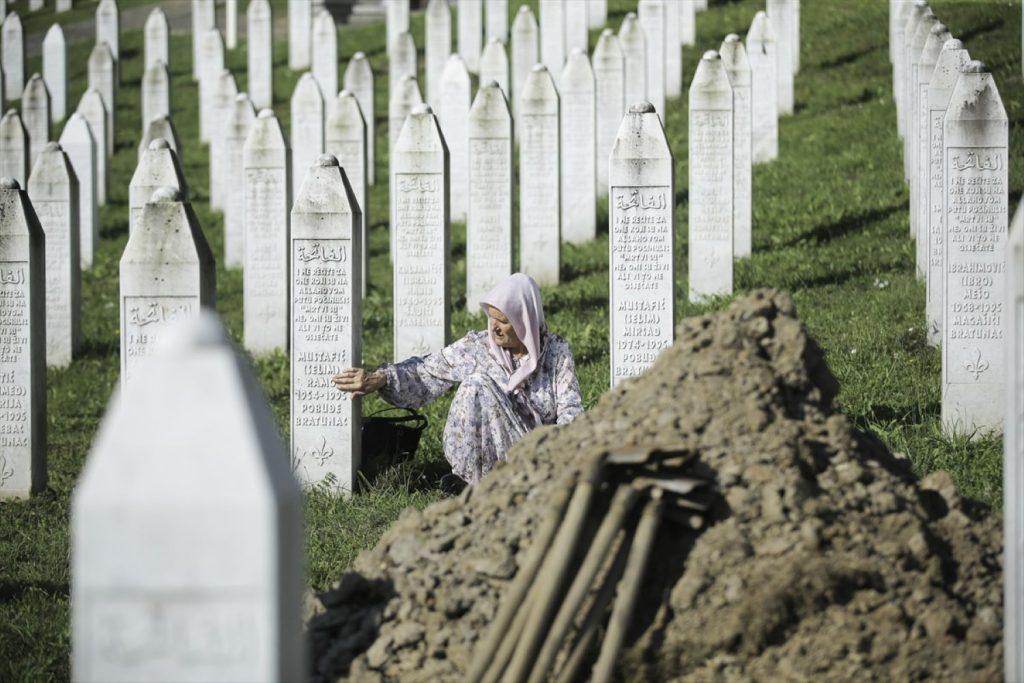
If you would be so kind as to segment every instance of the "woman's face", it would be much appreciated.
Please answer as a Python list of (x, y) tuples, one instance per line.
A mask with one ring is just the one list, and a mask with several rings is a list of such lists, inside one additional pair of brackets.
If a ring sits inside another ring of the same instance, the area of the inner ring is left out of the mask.
[(511, 323), (501, 311), (493, 307), (487, 306), (488, 321), (488, 325), (494, 339), (498, 346), (508, 349), (520, 349), (524, 346), (516, 333)]

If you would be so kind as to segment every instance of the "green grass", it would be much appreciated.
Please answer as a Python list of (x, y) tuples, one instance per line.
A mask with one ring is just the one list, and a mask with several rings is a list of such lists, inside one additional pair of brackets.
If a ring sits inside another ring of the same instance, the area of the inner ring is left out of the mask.
[[(1001, 502), (1001, 439), (984, 435), (972, 441), (944, 438), (939, 423), (939, 354), (924, 342), (924, 288), (913, 275), (913, 246), (907, 237), (907, 191), (903, 183), (887, 52), (887, 4), (884, 0), (803, 3), (802, 69), (796, 80), (797, 114), (781, 121), (780, 159), (754, 169), (754, 257), (736, 266), (737, 291), (771, 286), (792, 292), (803, 320), (827, 352), (829, 364), (841, 382), (840, 406), (858, 425), (875, 433), (893, 449), (909, 455), (919, 473), (948, 468), (965, 493), (996, 505)], [(31, 501), (0, 503), (0, 681), (69, 678), (69, 497), (118, 375), (117, 264), (127, 238), (127, 187), (137, 159), (142, 32), (123, 34), (123, 81), (118, 100), (117, 151), (111, 166), (110, 201), (101, 211), (101, 241), (95, 267), (84, 275), (84, 349), (72, 367), (48, 375), (50, 487)], [(307, 509), (309, 582), (314, 588), (328, 585), (409, 505), (421, 507), (440, 497), (434, 474), (442, 461), (441, 434), (448, 401), (443, 399), (425, 411), (430, 421), (415, 462), (378, 475), (365, 492), (348, 501), (321, 490), (310, 493)], [(594, 243), (563, 248), (562, 285), (543, 290), (550, 326), (573, 345), (586, 404), (593, 405), (608, 383), (607, 230), (603, 224)], [(365, 362), (369, 366), (391, 358), (391, 274), (387, 256), (386, 67), (382, 26), (341, 29), (341, 67), (357, 49), (369, 54), (377, 75), (377, 184), (370, 193), (370, 290), (363, 310)], [(1011, 120), (1011, 184), (1014, 206), (1024, 186), (1024, 141), (1016, 134), (1024, 117), (1019, 3), (933, 1), (936, 14), (994, 71)], [(207, 209), (207, 150), (197, 142), (197, 93), (189, 75), (190, 37), (173, 37), (173, 118), (186, 147), (185, 168), (193, 204), (216, 255), (223, 254), (222, 216)], [(727, 305), (726, 299), (702, 308), (686, 302), (687, 149), (685, 97), (667, 104), (667, 131), (676, 156), (678, 243), (678, 311), (684, 316)], [(720, 2), (699, 17), (699, 46), (684, 50), (684, 71), (689, 79), (701, 51), (716, 47), (728, 32), (744, 33), (759, 5), (753, 0)], [(288, 366), (283, 353), (254, 362), (282, 430), (287, 431)], [(453, 226), (453, 336), (483, 324), (465, 313), (464, 225)], [(217, 306), (236, 342), (241, 338), (241, 276), (219, 267)], [(275, 45), (275, 109), (287, 129), (289, 96), (299, 74), (286, 70), (286, 43)], [(69, 59), (69, 106), (76, 104), (84, 88), (88, 45), (76, 44)], [(244, 43), (227, 60), (245, 89)], [(616, 27), (632, 2), (611, 0), (609, 24)], [(422, 47), (422, 15), (413, 17), (413, 32)], [(368, 413), (384, 405), (371, 397), (364, 410)], [(42, 31), (50, 20), (28, 18)]]

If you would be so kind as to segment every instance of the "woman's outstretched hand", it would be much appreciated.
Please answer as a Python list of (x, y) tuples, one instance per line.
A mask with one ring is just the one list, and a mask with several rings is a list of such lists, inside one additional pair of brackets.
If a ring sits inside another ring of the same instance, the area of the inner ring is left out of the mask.
[(382, 370), (368, 372), (360, 368), (349, 368), (343, 370), (332, 378), (332, 382), (337, 389), (351, 393), (355, 398), (378, 391), (385, 385), (386, 379)]

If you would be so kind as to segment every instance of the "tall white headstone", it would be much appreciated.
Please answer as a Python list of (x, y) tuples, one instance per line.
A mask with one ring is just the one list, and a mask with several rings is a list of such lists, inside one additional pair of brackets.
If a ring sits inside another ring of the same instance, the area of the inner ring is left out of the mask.
[(562, 238), (569, 243), (582, 243), (593, 239), (596, 235), (596, 107), (595, 78), (586, 54), (575, 47), (570, 54), (561, 75), (561, 104), (560, 108), (561, 136)]
[(389, 92), (394, 90), (397, 84), (401, 83), (402, 79), (410, 75), (416, 77), (418, 73), (417, 64), (417, 55), (416, 46), (412, 34), (408, 32), (404, 32), (396, 36), (390, 47), (388, 58), (389, 64)]
[(509, 82), (509, 63), (504, 44), (497, 39), (491, 39), (485, 46), (480, 61), (480, 83), (484, 84), (494, 81), (498, 83), (506, 97), (510, 97)]
[(771, 22), (764, 12), (757, 12), (748, 33), (746, 47), (752, 74), (752, 151), (754, 163), (762, 163), (774, 160), (778, 155), (778, 116), (776, 79), (777, 63), (775, 55), (776, 47), (774, 31)]
[(480, 313), (479, 303), (488, 292), (512, 273), (512, 196), (513, 172), (511, 115), (506, 98), (497, 83), (493, 81), (483, 85), (478, 91), (469, 115), (468, 124), (469, 148), (469, 203), (466, 239), (466, 307), (470, 314)]
[(0, 386), (4, 400), (4, 409), (0, 414), (0, 499), (25, 498), (46, 488), (46, 373), (44, 235), (27, 194), (13, 178), (3, 177), (0, 181), (0, 335), (4, 340), (4, 351), (0, 356)]
[(931, 31), (923, 49), (918, 68), (918, 88), (915, 99), (917, 109), (915, 114), (914, 169), (910, 211), (915, 230), (916, 261), (918, 278), (926, 280), (928, 271), (928, 239), (927, 232), (929, 228), (928, 209), (929, 152), (928, 147), (930, 139), (929, 102), (929, 86), (938, 58), (943, 46), (951, 37), (946, 25), (936, 22)]
[(54, 24), (48, 29), (43, 42), (43, 76), (51, 101), (51, 121), (55, 123), (62, 121), (67, 113), (67, 91), (66, 87), (67, 75), (67, 57), (65, 40), (63, 31), (59, 24)]
[(647, 71), (647, 55), (646, 38), (635, 13), (628, 13), (622, 21), (618, 36), (624, 57), (626, 107), (647, 101), (646, 93)]
[(395, 146), (393, 166), (393, 207), (392, 230), (395, 234), (393, 278), (394, 305), (393, 352), (396, 361), (437, 351), (447, 344), (449, 337), (450, 293), (450, 223), (448, 201), (448, 153), (439, 124), (428, 105), (418, 104), (407, 118)]
[(406, 118), (415, 106), (424, 102), (416, 79), (411, 76), (406, 76), (390, 94), (388, 118), (389, 156), (389, 176), (394, 174), (394, 161), (392, 157), (395, 144), (403, 126)]
[(80, 345), (81, 288), (78, 181), (67, 156), (58, 143), (50, 141), (39, 156), (29, 181), (29, 195), (45, 237), (45, 276), (46, 364), (52, 367), (68, 366)]
[(161, 60), (146, 69), (142, 79), (142, 119), (144, 127), (155, 118), (170, 116), (170, 77), (165, 64)]
[(2, 45), (2, 67), (4, 79), (4, 95), (7, 100), (15, 100), (21, 97), (24, 87), (25, 52), (22, 22), (17, 12), (7, 14), (0, 29), (0, 45)]
[(77, 111), (87, 122), (94, 141), (96, 145), (95, 186), (97, 207), (105, 205), (107, 200), (108, 176), (109, 161), (104, 151), (108, 146), (107, 128), (105, 124), (108, 119), (102, 97), (96, 89), (89, 89), (83, 96), (79, 103)]
[(244, 322), (244, 346), (255, 355), (286, 349), (288, 341), (288, 273), (289, 215), (291, 203), (290, 152), (278, 121), (271, 110), (263, 109), (253, 123), (243, 149), (245, 220), (243, 288)]
[(751, 69), (744, 45), (737, 34), (728, 34), (721, 45), (720, 54), (733, 90), (734, 112), (734, 230), (734, 257), (745, 258), (752, 254), (752, 126)]
[(471, 80), (465, 64), (459, 55), (451, 55), (442, 77), (442, 105), (437, 115), (449, 150), (450, 178), (450, 204), (451, 220), (459, 222), (465, 222), (468, 209), (468, 182), (469, 160), (467, 127), (469, 110), (471, 105)]
[(689, 301), (700, 302), (714, 296), (731, 294), (733, 290), (734, 142), (733, 94), (725, 68), (718, 53), (712, 50), (705, 53), (697, 68), (689, 91), (689, 242), (688, 249)]
[(357, 99), (367, 127), (367, 184), (373, 186), (375, 179), (375, 136), (374, 75), (369, 61), (363, 52), (356, 52), (347, 65), (344, 75), (344, 89), (352, 93)]
[(664, 122), (665, 111), (664, 107), (666, 76), (666, 35), (665, 27), (666, 17), (665, 0), (639, 0), (637, 8), (638, 21), (644, 33), (646, 44), (646, 100), (653, 104), (657, 112)]
[(142, 159), (138, 164), (129, 184), (129, 235), (135, 232), (141, 224), (145, 207), (157, 190), (164, 187), (169, 187), (179, 192), (184, 198), (189, 193), (180, 162), (167, 141), (163, 139), (158, 139), (151, 142)]
[(794, 75), (798, 73), (800, 69), (800, 58), (801, 36), (800, 26), (801, 22), (800, 0), (791, 0), (790, 19), (791, 23), (790, 28), (791, 42), (791, 63), (792, 71)]
[(565, 51), (567, 55), (576, 49), (588, 51), (588, 23), (587, 0), (563, 0), (563, 4), (565, 39)]
[(564, 63), (566, 54), (565, 43), (565, 27), (564, 0), (539, 0), (540, 60), (546, 67), (550, 77), (560, 74)]
[(982, 62), (973, 61), (966, 65), (952, 92), (944, 123), (945, 256), (944, 261), (945, 292), (942, 349), (942, 421), (947, 434), (1001, 429), (1005, 415), (1006, 337), (1003, 315), (1007, 292), (1008, 172), (1008, 119), (992, 75)]
[(361, 402), (331, 385), (330, 377), (345, 368), (361, 366), (361, 272), (362, 262), (361, 219), (358, 201), (337, 158), (323, 154), (307, 172), (298, 192), (291, 215), (291, 316), (290, 320), (291, 444), (292, 470), (303, 484), (313, 485), (328, 481), (341, 491), (353, 492), (361, 455), (360, 440)]
[(226, 192), (224, 206), (224, 263), (227, 268), (241, 268), (244, 263), (244, 246), (246, 226), (245, 191), (238, 191), (236, 183), (246, 177), (243, 162), (243, 149), (256, 115), (255, 109), (246, 93), (239, 93), (233, 102), (230, 117), (225, 133), (225, 165), (223, 171), (227, 187), (234, 187), (234, 191)]
[(97, 91), (102, 99), (106, 115), (105, 136), (105, 148), (107, 159), (113, 155), (114, 145), (114, 137), (116, 130), (116, 115), (115, 106), (117, 89), (115, 57), (106, 43), (98, 43), (91, 52), (88, 63), (88, 89)]
[(254, 105), (258, 109), (270, 108), (273, 103), (272, 63), (272, 33), (273, 19), (271, 7), (268, 0), (250, 0), (247, 10), (247, 29), (248, 91)]
[(591, 0), (588, 4), (588, 28), (592, 30), (603, 28), (607, 22), (608, 17), (607, 0)]
[(930, 345), (937, 346), (941, 343), (944, 305), (945, 273), (944, 263), (946, 234), (944, 168), (944, 121), (951, 94), (962, 69), (970, 60), (970, 56), (960, 40), (951, 40), (946, 42), (939, 56), (929, 87), (928, 97), (929, 107), (928, 183), (927, 249), (929, 262), (926, 281), (927, 301), (926, 306), (928, 325), (927, 339)]
[(238, 43), (238, 0), (225, 0), (225, 44), (227, 49), (232, 50), (236, 48)]
[(1007, 312), (1007, 354), (1008, 362), (1006, 423), (1004, 437), (1003, 485), (1004, 515), (1004, 637), (1004, 674), (1007, 681), (1024, 679), (1024, 548), (1024, 514), (1020, 495), (1024, 488), (1024, 209), (1019, 206), (1009, 233), (1007, 260), (1008, 269)]
[(161, 348), (139, 369), (139, 381), (114, 395), (72, 499), (72, 668), (74, 680), (291, 681), (304, 679), (307, 652), (302, 638), (303, 551), (302, 496), (289, 470), (288, 455), (277, 433), (275, 421), (248, 363), (234, 350), (215, 314), (207, 311), (176, 325)]
[(674, 269), (675, 235), (674, 200), (675, 181), (673, 156), (659, 117), (649, 102), (632, 105), (622, 120), (609, 161), (609, 240), (611, 383), (613, 387), (623, 379), (638, 376), (648, 369), (662, 349), (672, 345), (675, 318)]
[(295, 186), (301, 185), (306, 172), (324, 151), (324, 101), (316, 81), (308, 71), (298, 80), (291, 99), (291, 116), (290, 123), (292, 159), (292, 178)]
[(504, 42), (508, 41), (509, 37), (509, 25), (508, 20), (509, 4), (508, 0), (485, 0), (485, 37), (488, 41), (495, 39)]
[(682, 2), (670, 0), (664, 4), (665, 8), (665, 25), (664, 29), (665, 51), (665, 94), (667, 98), (676, 98), (682, 94), (683, 76), (682, 43), (680, 25), (680, 18), (682, 10)]
[(383, 0), (386, 7), (386, 50), (390, 50), (390, 47), (399, 34), (404, 32), (408, 32), (410, 27), (409, 20), (410, 9), (409, 4), (410, 0)]
[(203, 49), (202, 42), (207, 32), (216, 28), (215, 5), (214, 0), (191, 0), (191, 27), (192, 49), (192, 74), (193, 80), (201, 80), (202, 76)]
[[(917, 240), (919, 216), (916, 206), (920, 191), (917, 180), (918, 162), (918, 144), (920, 137), (920, 71), (919, 67), (923, 49), (931, 28), (938, 23), (934, 16), (928, 15), (919, 22), (911, 41), (908, 68), (909, 76), (907, 98), (908, 107), (907, 130), (905, 153), (908, 170), (907, 182), (910, 190), (910, 239)], [(920, 268), (917, 272), (918, 278), (923, 278), (924, 272)]]
[(96, 185), (97, 181), (97, 159), (102, 155), (86, 120), (81, 114), (74, 112), (69, 116), (59, 140), (60, 145), (67, 155), (78, 182), (79, 256), (81, 269), (86, 270), (92, 267), (96, 247), (99, 241)]
[(27, 182), (30, 170), (29, 161), (29, 140), (28, 133), (17, 110), (13, 109), (7, 111), (0, 121), (0, 177), (8, 177), (18, 182), (19, 186)]
[(221, 73), (225, 69), (224, 48), (223, 39), (219, 30), (214, 28), (206, 31), (199, 41), (199, 82), (200, 104), (199, 120), (200, 140), (209, 143), (216, 130), (216, 126), (213, 120), (214, 97)]
[(430, 0), (427, 6), (425, 16), (425, 73), (427, 96), (428, 103), (433, 107), (438, 107), (440, 103), (440, 83), (445, 65), (451, 52), (451, 17), (450, 8), (447, 0)]
[(165, 139), (170, 145), (177, 155), (179, 160), (184, 164), (183, 158), (184, 150), (170, 117), (165, 116), (156, 118), (150, 121), (140, 142), (137, 149), (137, 160), (140, 162), (151, 141), (161, 138)]
[(120, 59), (120, 20), (118, 3), (114, 0), (100, 0), (95, 13), (95, 26), (96, 44), (106, 43), (109, 48), (115, 62)]
[(694, 46), (696, 42), (696, 12), (694, 0), (680, 0), (680, 40), (683, 46)]
[(231, 120), (238, 91), (234, 76), (230, 70), (224, 68), (220, 75), (213, 93), (213, 109), (212, 120), (214, 124), (209, 151), (209, 183), (210, 195), (209, 199), (211, 208), (224, 210), (227, 201), (226, 197), (230, 194), (238, 175), (230, 176), (226, 173), (228, 152), (227, 147), (227, 130)]
[(311, 37), (313, 16), (311, 0), (288, 0), (288, 60), (289, 70), (300, 71), (311, 67)]
[(73, 8), (73, 0), (56, 0), (55, 6), (55, 10), (57, 13), (61, 13), (69, 11)]
[(458, 36), (458, 53), (462, 58), (468, 70), (473, 73), (477, 73), (479, 69), (479, 59), (482, 48), (483, 20), (483, 0), (458, 0), (457, 24)]
[(518, 122), (519, 110), (519, 96), (523, 88), (533, 66), (540, 61), (539, 53), (539, 29), (533, 13), (527, 5), (521, 5), (512, 24), (511, 51), (511, 91), (508, 96), (511, 103), (514, 119)]
[(793, 115), (794, 109), (793, 48), (794, 44), (793, 25), (794, 14), (793, 10), (794, 0), (766, 0), (766, 12), (775, 30), (776, 40), (776, 58), (777, 62), (776, 81), (778, 108), (780, 116)]
[(595, 77), (596, 97), (596, 150), (597, 192), (599, 197), (606, 197), (608, 192), (608, 162), (625, 109), (625, 60), (619, 40), (611, 29), (604, 29), (593, 52), (593, 68)]
[(49, 130), (51, 121), (50, 106), (50, 97), (43, 79), (38, 73), (34, 73), (28, 81), (21, 99), (21, 106), (23, 121), (29, 137), (29, 168), (33, 167), (38, 156), (49, 141)]
[(335, 157), (342, 166), (360, 210), (360, 237), (362, 265), (361, 270), (361, 295), (365, 297), (368, 270), (367, 226), (368, 220), (368, 195), (366, 179), (367, 175), (366, 134), (367, 127), (357, 99), (352, 93), (344, 89), (337, 97), (333, 108), (325, 124), (325, 152)]
[(531, 276), (541, 285), (557, 284), (559, 280), (561, 229), (560, 147), (559, 134), (559, 96), (545, 65), (539, 64), (534, 66), (520, 96), (519, 145), (519, 219), (520, 271)]
[(333, 102), (338, 92), (338, 54), (337, 31), (333, 16), (330, 12), (324, 9), (319, 9), (316, 13), (313, 20), (312, 35), (312, 74), (319, 86), (325, 102)]
[(893, 39), (891, 43), (891, 57), (893, 64), (893, 97), (896, 107), (898, 135), (903, 139), (902, 94), (902, 56), (904, 44), (904, 29), (907, 19), (917, 0), (904, 0), (897, 3), (893, 17)]
[(160, 7), (155, 7), (148, 15), (144, 28), (144, 68), (148, 69), (159, 61), (163, 61), (169, 67), (170, 63), (169, 42), (169, 29), (167, 17)]
[(920, 21), (926, 17), (933, 18), (932, 11), (924, 0), (918, 0), (908, 15), (907, 21), (904, 27), (904, 39), (899, 56), (901, 63), (902, 74), (899, 113), (902, 120), (902, 128), (904, 139), (904, 177), (909, 183), (910, 175), (909, 142), (911, 131), (911, 122), (912, 96), (914, 89), (912, 85), (913, 74), (911, 60), (914, 38)]

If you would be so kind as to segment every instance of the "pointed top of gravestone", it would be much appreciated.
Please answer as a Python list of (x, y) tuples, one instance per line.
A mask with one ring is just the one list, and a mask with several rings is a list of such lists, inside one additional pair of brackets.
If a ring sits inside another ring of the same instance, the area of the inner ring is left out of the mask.
[(600, 37), (603, 38), (613, 36), (615, 35), (613, 29), (609, 28), (604, 28), (601, 32)]
[(734, 33), (730, 33), (724, 38), (723, 43), (741, 43), (740, 38), (738, 34)]
[(40, 81), (42, 80), (42, 76), (37, 72), (33, 72), (29, 79), (30, 83), (32, 81)]
[(181, 192), (176, 188), (168, 186), (162, 186), (153, 192), (150, 201), (152, 203), (175, 202), (181, 202), (183, 199)]
[(170, 149), (170, 145), (166, 139), (162, 138), (156, 138), (148, 144), (148, 149), (153, 150), (166, 149)]
[(340, 139), (354, 139), (361, 140), (365, 135), (365, 122), (360, 105), (354, 94), (344, 89), (338, 95), (327, 117), (325, 131), (328, 138), (334, 135), (340, 135)]
[(655, 108), (653, 104), (645, 101), (646, 102), (636, 103), (630, 106), (628, 110), (630, 114), (646, 114), (655, 113)]
[(235, 97), (235, 102), (239, 102), (248, 101), (250, 96), (245, 92), (238, 92)]
[(951, 94), (945, 119), (947, 123), (951, 121), (1007, 121), (1007, 115), (993, 77), (984, 63), (977, 60), (971, 60), (964, 66)]
[(959, 50), (964, 49), (964, 45), (962, 41), (958, 39), (954, 38), (950, 38), (943, 43), (942, 50)]
[(393, 92), (389, 101), (389, 112), (393, 112), (401, 110), (405, 107), (410, 107), (423, 102), (422, 94), (419, 88), (418, 82), (414, 76), (408, 75), (402, 79), (402, 80)]
[(0, 188), (10, 190), (17, 190), (21, 188), (17, 180), (13, 178), (7, 176), (0, 178)]
[(518, 10), (518, 14), (520, 15), (528, 13), (532, 14), (532, 11), (529, 6), (525, 5), (521, 5)]
[(507, 101), (499, 84), (494, 80), (479, 88), (470, 109), (468, 119), (468, 134), (470, 138), (511, 137), (511, 115)]
[[(445, 141), (436, 117), (428, 105), (423, 104), (413, 109), (402, 126), (398, 137), (395, 143), (395, 169), (403, 169), (403, 164), (408, 163), (405, 153), (409, 152), (422, 153), (438, 153), (445, 149)], [(422, 170), (425, 165), (420, 161), (415, 161), (413, 165)]]
[(323, 168), (339, 166), (338, 158), (331, 154), (323, 154), (318, 156), (314, 163), (314, 166)]
[(275, 118), (274, 112), (268, 108), (264, 108), (259, 111), (257, 118), (262, 119), (271, 119)]
[(497, 81), (493, 79), (483, 85), (481, 89), (485, 89), (498, 88), (500, 89), (500, 85)]
[(584, 50), (578, 47), (574, 47), (570, 52), (570, 57), (580, 56), (585, 54)]
[(96, 43), (90, 53), (89, 60), (91, 63), (94, 59), (102, 64), (112, 63), (114, 59), (112, 50), (107, 42), (101, 40)]
[(559, 110), (559, 96), (551, 76), (544, 64), (536, 64), (524, 83), (520, 95), (520, 113), (531, 115), (557, 115)]
[[(615, 168), (625, 162), (628, 167), (633, 167), (632, 173), (640, 174), (656, 172), (656, 166), (649, 163), (654, 160), (668, 160), (670, 165), (672, 156), (660, 117), (650, 102), (637, 102), (630, 106), (619, 125), (610, 155), (612, 174), (616, 173)], [(622, 184), (643, 184), (638, 177)]]
[(601, 34), (594, 49), (593, 56), (593, 61), (596, 69), (599, 62), (610, 61), (621, 61), (624, 57), (622, 46), (618, 37), (611, 29), (605, 29)]
[(410, 113), (416, 115), (433, 114), (433, 111), (429, 104), (423, 103), (418, 104), (414, 105)]
[[(293, 217), (311, 214), (318, 217), (326, 214), (351, 216), (358, 212), (358, 203), (355, 198), (349, 194), (350, 187), (346, 184), (346, 174), (339, 161), (334, 155), (324, 154), (317, 157), (306, 173), (292, 205), (293, 229), (301, 220)], [(337, 230), (337, 226), (328, 227), (315, 220), (313, 230)], [(351, 221), (341, 220), (341, 230), (346, 231), (351, 228)], [(302, 225), (309, 229), (309, 221)], [(306, 237), (314, 236), (307, 233)]]
[(720, 58), (718, 51), (714, 50), (706, 50), (702, 56), (702, 60), (719, 60)]
[(278, 168), (282, 165), (287, 165), (284, 161), (287, 157), (288, 144), (279, 121), (271, 109), (263, 109), (252, 122), (243, 146), (243, 160), (246, 167), (273, 168)]
[(587, 54), (579, 48), (573, 50), (565, 61), (559, 81), (562, 93), (567, 94), (571, 91), (580, 92), (591, 92), (595, 87), (594, 75)]
[(350, 91), (346, 89), (342, 89), (338, 94), (338, 98), (341, 98), (354, 97), (354, 94), (350, 92)]
[(536, 63), (531, 69), (532, 72), (535, 73), (547, 72), (547, 67), (541, 63)]
[(18, 116), (18, 111), (14, 108), (10, 108), (5, 112), (4, 117), (13, 116)]
[(43, 152), (63, 151), (58, 141), (51, 141), (47, 142), (43, 149)]
[(733, 86), (747, 86), (751, 85), (752, 74), (747, 53), (744, 45), (735, 34), (729, 34), (737, 39), (729, 41), (729, 36), (723, 41), (719, 53)]
[(699, 62), (690, 87), (690, 109), (732, 109), (732, 89), (725, 66), (716, 51), (708, 51)]
[(922, 67), (922, 80), (926, 78), (930, 81), (935, 63), (950, 35), (945, 25), (937, 22), (933, 27), (924, 45), (920, 59), (920, 63)]
[(764, 11), (759, 11), (755, 15), (747, 35), (747, 45), (753, 43), (757, 45), (772, 43), (776, 43), (776, 36), (775, 29), (771, 20)]
[(366, 56), (364, 52), (362, 51), (358, 51), (353, 55), (352, 59), (355, 60), (365, 60)]
[(981, 60), (971, 60), (962, 68), (962, 73), (967, 74), (982, 74), (989, 73), (987, 66)]
[(629, 12), (625, 15), (624, 20), (629, 20), (633, 21), (637, 20), (637, 14), (633, 11)]
[(140, 161), (143, 157), (151, 141), (161, 137), (168, 141), (171, 149), (175, 151), (180, 161), (183, 155), (183, 151), (175, 129), (172, 122), (168, 116), (159, 116), (153, 118), (146, 127), (145, 133), (138, 147), (138, 157)]
[(532, 32), (537, 30), (537, 23), (533, 12), (528, 5), (521, 5), (512, 23), (512, 33)]

